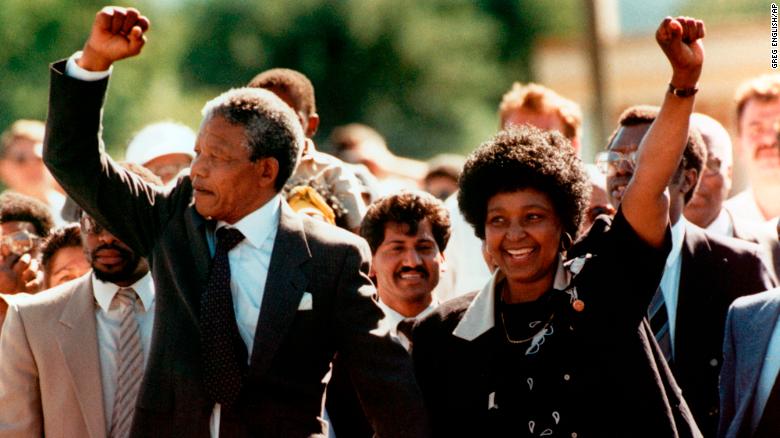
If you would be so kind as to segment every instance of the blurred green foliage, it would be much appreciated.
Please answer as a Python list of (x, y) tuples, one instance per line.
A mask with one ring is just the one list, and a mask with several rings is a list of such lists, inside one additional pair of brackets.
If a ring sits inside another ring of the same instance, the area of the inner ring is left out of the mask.
[[(516, 80), (528, 80), (531, 76), (529, 61), (533, 39), (542, 32), (553, 30), (553, 3), (524, 0), (313, 0), (248, 2), (239, 0), (128, 1), (153, 20), (143, 55), (115, 65), (104, 119), (106, 146), (118, 158), (133, 133), (147, 123), (163, 119), (179, 120), (197, 129), (202, 103), (226, 89), (243, 85), (261, 71), (274, 67), (294, 68), (308, 74), (315, 86), (322, 123), (318, 140), (322, 144), (333, 126), (359, 121), (377, 127), (397, 153), (423, 158), (445, 151), (469, 151), (497, 128), (496, 108), (503, 92)], [(4, 0), (0, 13), (0, 88), (0, 127), (5, 128), (16, 118), (45, 118), (48, 90), (48, 64), (79, 49), (86, 40), (94, 15), (105, 3), (97, 0)]]

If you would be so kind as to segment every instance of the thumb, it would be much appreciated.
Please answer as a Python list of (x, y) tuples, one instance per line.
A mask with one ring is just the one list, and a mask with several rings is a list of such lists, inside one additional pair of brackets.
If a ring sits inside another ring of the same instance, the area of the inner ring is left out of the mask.
[(134, 26), (128, 35), (129, 44), (130, 50), (136, 53), (140, 51), (146, 41), (146, 38), (140, 26)]

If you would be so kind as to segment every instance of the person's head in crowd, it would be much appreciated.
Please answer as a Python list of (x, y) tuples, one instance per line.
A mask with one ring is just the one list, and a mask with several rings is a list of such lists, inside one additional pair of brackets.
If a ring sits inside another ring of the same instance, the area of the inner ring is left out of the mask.
[(356, 164), (364, 164), (377, 178), (383, 178), (382, 161), (391, 155), (384, 138), (379, 132), (369, 126), (359, 123), (353, 123), (334, 128), (329, 137), (329, 143), (334, 151), (334, 155), (346, 162)]
[(47, 203), (47, 193), (55, 188), (53, 179), (44, 165), (42, 159), (42, 150), (45, 131), (45, 126), (43, 122), (35, 120), (18, 120), (5, 130), (0, 138), (0, 181), (9, 189), (33, 197)]
[[(597, 160), (600, 167), (607, 175), (607, 193), (613, 206), (618, 207), (635, 171), (638, 147), (658, 114), (659, 107), (644, 105), (637, 105), (627, 109), (620, 116), (618, 126), (609, 139), (607, 151), (600, 154)], [(668, 186), (670, 197), (669, 213), (672, 224), (677, 223), (684, 207), (692, 198), (706, 159), (706, 147), (700, 133), (691, 126), (682, 159)]]
[(368, 241), (373, 255), (371, 270), (371, 275), (376, 281), (378, 295), (381, 301), (399, 313), (407, 317), (417, 316), (432, 303), (432, 291), (438, 285), (440, 272), (444, 267), (444, 258), (443, 254), (450, 236), (450, 221), (448, 212), (442, 202), (429, 193), (418, 191), (407, 191), (383, 198), (370, 206), (360, 228), (360, 235)]
[(458, 178), (462, 169), (465, 159), (463, 156), (452, 154), (438, 154), (428, 161), (428, 172), (423, 181), (424, 190), (440, 199), (445, 200), (453, 193), (457, 190)]
[(47, 206), (37, 199), (11, 191), (5, 191), (0, 197), (0, 293), (15, 293), (24, 292), (35, 293), (42, 287), (43, 279), (43, 274), (39, 267), (39, 252), (41, 240), (48, 236), (53, 225), (53, 218)]
[(12, 254), (21, 255), (28, 252), (36, 258), (39, 254), (41, 239), (47, 237), (54, 225), (53, 219), (48, 207), (41, 202), (34, 198), (11, 191), (5, 191), (0, 196), (0, 228), (2, 232), (1, 236), (0, 256), (7, 257)]
[(565, 137), (557, 131), (545, 131), (525, 125), (518, 128), (502, 131), (476, 149), (467, 159), (459, 184), (458, 200), (460, 209), (467, 222), (473, 226), (477, 237), (483, 239), (490, 258), (507, 277), (509, 285), (522, 284), (526, 286), (545, 284), (554, 274), (560, 254), (570, 246), (580, 227), (590, 194), (590, 184), (581, 162)]
[(80, 227), (76, 222), (53, 229), (50, 234), (43, 242), (41, 246), (41, 263), (43, 270), (43, 287), (46, 289), (55, 287), (61, 284), (79, 277), (90, 270), (90, 266), (82, 247)]
[[(79, 224), (83, 251), (96, 278), (101, 281), (113, 283), (123, 287), (132, 285), (149, 271), (148, 261), (115, 236), (92, 216), (86, 212), (81, 211)], [(135, 163), (121, 161), (120, 165), (142, 179), (146, 183), (161, 186), (163, 181), (148, 169)]]
[(301, 155), (304, 139), (302, 127), (292, 109), (271, 91), (255, 88), (240, 88), (226, 92), (207, 103), (203, 109), (203, 119), (196, 143), (196, 156), (190, 169), (195, 209), (203, 216), (232, 224), (263, 205), (278, 194), (294, 170)]
[(254, 77), (247, 86), (254, 88), (261, 88), (269, 90), (278, 96), (294, 110), (303, 128), (307, 138), (312, 138), (316, 132), (319, 126), (320, 119), (317, 113), (314, 87), (308, 77), (302, 73), (295, 70), (283, 68), (274, 68), (263, 72)]
[(780, 162), (776, 145), (777, 139), (777, 123), (780, 119), (780, 74), (767, 74), (747, 81), (738, 88), (735, 98), (737, 106), (737, 126), (739, 139), (738, 148), (749, 167), (751, 178), (756, 179), (761, 183), (763, 179), (770, 178), (770, 182), (778, 183), (778, 171), (780, 171)]
[(184, 169), (189, 167), (195, 155), (194, 151), (196, 136), (193, 130), (187, 126), (176, 122), (161, 122), (148, 125), (138, 132), (129, 143), (125, 156), (126, 161), (144, 166), (160, 177), (165, 184), (174, 178)]
[(726, 129), (716, 120), (704, 114), (693, 113), (690, 120), (691, 126), (697, 129), (701, 135), (707, 150), (707, 159), (700, 178), (699, 184), (692, 198), (685, 208), (684, 215), (689, 221), (701, 227), (706, 228), (719, 216), (723, 206), (723, 202), (727, 199), (732, 187), (733, 157), (731, 138)]
[(606, 177), (604, 173), (599, 170), (596, 166), (590, 165), (586, 165), (586, 169), (591, 186), (591, 192), (590, 201), (585, 214), (580, 230), (579, 234), (582, 235), (588, 231), (595, 221), (598, 216), (605, 214), (609, 216), (614, 216), (616, 209), (610, 202), (609, 198), (606, 191)]
[(543, 130), (557, 130), (569, 139), (575, 150), (579, 150), (581, 133), (582, 113), (579, 105), (572, 101), (563, 97), (554, 91), (544, 86), (534, 83), (523, 84), (516, 81), (508, 92), (504, 94), (499, 108), (500, 124), (500, 129), (507, 129), (525, 124), (529, 124)]

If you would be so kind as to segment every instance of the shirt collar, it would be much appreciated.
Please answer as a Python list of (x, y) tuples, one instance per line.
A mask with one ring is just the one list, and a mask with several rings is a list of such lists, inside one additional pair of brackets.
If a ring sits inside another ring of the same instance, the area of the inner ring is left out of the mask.
[[(93, 291), (96, 300), (99, 306), (104, 312), (108, 312), (112, 301), (120, 286), (110, 282), (104, 282), (96, 278), (94, 272), (91, 275)], [(144, 311), (148, 311), (154, 302), (155, 298), (155, 291), (151, 273), (147, 272), (143, 277), (130, 286), (137, 294), (143, 307)]]
[(717, 217), (706, 227), (706, 230), (714, 233), (720, 235), (724, 236), (733, 237), (733, 227), (731, 218), (726, 209), (722, 208), (719, 213)]
[[(490, 280), (477, 295), (464, 314), (461, 320), (453, 331), (453, 335), (468, 341), (472, 341), (492, 328), (495, 324), (494, 318), (495, 312), (495, 286), (506, 277), (500, 269), (496, 269), (492, 275)], [(571, 280), (571, 275), (565, 268), (560, 256), (559, 255), (558, 259), (553, 288), (559, 290), (563, 290), (567, 288)]]
[[(378, 302), (379, 307), (383, 310), (388, 321), (395, 327), (403, 320), (407, 318), (386, 304), (377, 296)], [(434, 297), (430, 305), (413, 318), (420, 319), (426, 316), (432, 312), (436, 307), (438, 303)]]
[(261, 207), (248, 214), (232, 225), (222, 221), (217, 222), (217, 229), (224, 226), (238, 229), (244, 236), (246, 240), (253, 246), (258, 248), (262, 245), (279, 221), (281, 206), (281, 197), (278, 193)]
[(666, 266), (672, 266), (680, 255), (684, 239), (687, 220), (681, 215), (677, 223), (671, 227), (672, 241), (672, 247), (666, 261)]

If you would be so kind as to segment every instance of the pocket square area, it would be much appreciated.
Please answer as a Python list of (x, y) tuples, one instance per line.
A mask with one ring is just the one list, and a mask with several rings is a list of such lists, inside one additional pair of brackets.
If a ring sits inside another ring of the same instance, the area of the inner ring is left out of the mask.
[(304, 292), (300, 302), (299, 301), (298, 309), (296, 309), (300, 311), (303, 310), (311, 310), (313, 307), (313, 298), (310, 292)]

